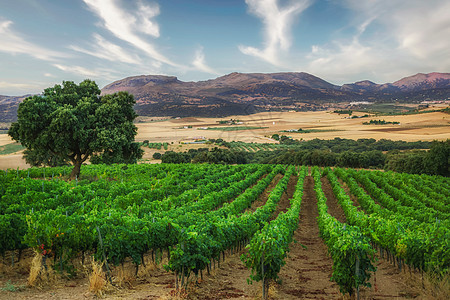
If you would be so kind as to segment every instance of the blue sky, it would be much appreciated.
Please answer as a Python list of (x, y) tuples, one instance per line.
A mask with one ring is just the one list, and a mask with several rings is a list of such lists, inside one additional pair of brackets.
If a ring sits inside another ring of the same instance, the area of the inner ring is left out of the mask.
[(391, 82), (419, 72), (450, 72), (450, 1), (444, 0), (229, 0), (0, 0), (0, 95), (18, 95), (41, 92), (45, 88), (66, 80), (81, 81), (86, 78), (94, 79), (101, 87), (115, 80), (130, 76), (145, 74), (173, 75), (184, 81), (206, 80), (233, 72), (308, 72), (335, 84), (348, 83), (367, 79), (379, 83)]

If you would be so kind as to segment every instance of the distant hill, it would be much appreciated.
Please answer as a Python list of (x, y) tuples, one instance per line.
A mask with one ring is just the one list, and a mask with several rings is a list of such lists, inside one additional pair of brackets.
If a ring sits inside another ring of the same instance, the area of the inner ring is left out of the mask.
[[(154, 116), (198, 116), (221, 117), (236, 114), (250, 114), (261, 111), (295, 108), (301, 110), (314, 110), (322, 108), (330, 103), (357, 101), (398, 102), (416, 102), (426, 100), (444, 100), (450, 98), (450, 73), (440, 73), (418, 74), (401, 79), (392, 83), (379, 84), (366, 80), (340, 86), (332, 84), (316, 76), (302, 72), (266, 73), (233, 73), (210, 80), (195, 82), (184, 82), (173, 76), (151, 75), (144, 75), (125, 78), (109, 84), (102, 89), (102, 94), (108, 94), (120, 91), (127, 91), (133, 94), (137, 102), (135, 108), (139, 115)], [(14, 97), (0, 96), (0, 120), (12, 120), (17, 109), (17, 104), (25, 97)]]
[(304, 72), (296, 73), (292, 72), (284, 73), (239, 73), (235, 72), (212, 80), (193, 82), (183, 82), (172, 76), (138, 76), (126, 78), (107, 85), (101, 91), (105, 94), (126, 90), (133, 94), (137, 100), (136, 111), (142, 115), (161, 116), (165, 115), (180, 116), (224, 116), (232, 114), (249, 114), (254, 112), (277, 109), (281, 107), (298, 106), (297, 103), (303, 103), (302, 107), (306, 110), (312, 110), (320, 108), (323, 104), (347, 101), (386, 101), (411, 102), (432, 99), (442, 100), (450, 97), (450, 73), (436, 73), (424, 74), (420, 73), (413, 76), (407, 77), (393, 83), (377, 84), (367, 80), (341, 86), (334, 85), (318, 77)]
[(18, 104), (21, 102), (30, 95), (18, 96), (8, 96), (0, 95), (0, 122), (11, 122), (16, 120), (17, 118), (17, 112)]
[(434, 72), (436, 73), (431, 73), (427, 74), (419, 73), (415, 75), (408, 77), (402, 79), (393, 83), (392, 85), (398, 88), (402, 91), (407, 92), (421, 91), (435, 89), (445, 89), (450, 87), (450, 73), (438, 73)]

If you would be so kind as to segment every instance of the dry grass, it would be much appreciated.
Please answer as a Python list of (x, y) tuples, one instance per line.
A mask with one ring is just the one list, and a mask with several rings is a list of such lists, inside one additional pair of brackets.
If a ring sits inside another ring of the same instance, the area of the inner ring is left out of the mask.
[(28, 285), (31, 287), (35, 286), (37, 282), (37, 280), (41, 272), (42, 266), (42, 256), (38, 253), (37, 252), (32, 261), (29, 275), (28, 280)]
[(411, 272), (405, 269), (403, 272), (398, 275), (407, 286), (409, 286), (410, 290), (414, 293), (410, 295), (404, 295), (411, 297), (417, 297), (421, 299), (445, 300), (450, 299), (450, 273), (440, 277), (433, 273), (423, 273), (423, 275), (419, 272), (415, 271)]
[(275, 282), (271, 281), (269, 285), (268, 292), (267, 292), (269, 300), (270, 299), (278, 299), (278, 297), (277, 284)]
[(425, 288), (424, 288), (427, 293), (433, 295), (434, 298), (440, 300), (445, 300), (450, 299), (450, 274), (447, 274), (441, 278), (436, 277), (438, 276), (427, 274), (424, 279)]
[(138, 273), (137, 276), (139, 278), (145, 278), (151, 276), (153, 271), (159, 269), (158, 265), (155, 264), (152, 260), (147, 257), (144, 257), (145, 265), (145, 266), (141, 264), (139, 267)]
[(11, 276), (17, 274), (25, 275), (30, 273), (31, 258), (27, 258), (25, 259), (21, 259), (21, 261), (14, 264), (14, 266), (11, 266), (11, 264), (5, 264), (2, 262), (0, 262), (0, 274), (7, 276)]
[(40, 253), (36, 252), (32, 260), (28, 280), (28, 287), (36, 287), (40, 288), (45, 286), (49, 286), (53, 285), (56, 281), (56, 274), (53, 268), (51, 259), (46, 259), (44, 266), (44, 258)]
[(113, 278), (113, 282), (116, 287), (123, 288), (132, 288), (134, 283), (136, 282), (135, 269), (133, 265), (128, 265), (130, 266), (121, 266), (116, 268), (114, 274)]
[(94, 294), (101, 297), (103, 295), (107, 288), (107, 284), (106, 275), (103, 270), (103, 265), (98, 262), (94, 260), (92, 260), (92, 271), (90, 275), (89, 276), (89, 291)]

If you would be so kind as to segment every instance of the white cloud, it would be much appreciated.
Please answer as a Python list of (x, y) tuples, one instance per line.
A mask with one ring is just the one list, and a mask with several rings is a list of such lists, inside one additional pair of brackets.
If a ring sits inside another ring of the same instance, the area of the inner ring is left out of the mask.
[(150, 4), (145, 5), (142, 1), (138, 1), (138, 6), (137, 15), (139, 19), (136, 25), (138, 30), (146, 34), (151, 35), (155, 37), (160, 37), (159, 29), (159, 25), (151, 20), (153, 18), (160, 14), (160, 10), (157, 4), (150, 5)]
[(70, 73), (81, 76), (82, 77), (87, 77), (91, 79), (96, 78), (100, 78), (109, 80), (114, 78), (111, 73), (116, 73), (112, 70), (108, 70), (90, 69), (80, 66), (70, 66), (58, 64), (53, 64), (53, 66), (65, 72)]
[(425, 72), (438, 71), (447, 72), (450, 68), (450, 57), (448, 49), (450, 49), (450, 26), (450, 2), (446, 0), (432, 0), (428, 1), (416, 0), (380, 0), (376, 1), (362, 0), (346, 0), (344, 5), (355, 14), (350, 24), (354, 29), (354, 36), (348, 39), (337, 39), (326, 44), (313, 46), (310, 53), (307, 57), (310, 61), (306, 70), (340, 83), (349, 82), (350, 78), (363, 78), (370, 75), (370, 79), (380, 82), (389, 82), (417, 72)]
[(215, 70), (206, 64), (205, 60), (205, 56), (203, 52), (203, 47), (199, 47), (201, 48), (197, 49), (193, 63), (192, 63), (194, 67), (203, 72), (212, 74), (219, 75), (219, 73)]
[[(393, 17), (394, 26), (396, 27), (395, 34), (402, 48), (408, 51), (419, 58), (433, 58), (438, 63), (445, 63), (448, 69), (450, 66), (450, 57), (449, 53), (450, 45), (450, 2), (443, 1), (435, 7), (429, 3), (425, 3), (422, 1), (413, 9), (398, 9), (397, 15)], [(383, 22), (389, 22), (389, 19), (383, 20)], [(446, 61), (437, 61), (443, 59)]]
[(0, 81), (0, 89), (8, 89), (12, 90), (16, 89), (21, 90), (26, 90), (35, 89), (39, 86), (36, 84), (32, 84), (16, 83), (10, 82)]
[(448, 52), (450, 41), (450, 2), (446, 0), (431, 0), (427, 1), (417, 0), (401, 0), (393, 1), (389, 0), (369, 1), (347, 0), (347, 5), (363, 18), (369, 18), (384, 26), (388, 35), (395, 39), (400, 49), (406, 51), (419, 58), (430, 58), (430, 56), (437, 54), (441, 56), (444, 54), (450, 59)]
[(26, 54), (39, 59), (49, 61), (53, 61), (58, 58), (67, 57), (65, 54), (39, 46), (28, 41), (18, 33), (11, 29), (12, 21), (8, 20), (4, 21), (0, 21), (0, 51), (13, 54)]
[(138, 11), (134, 14), (126, 12), (125, 10), (118, 5), (119, 0), (83, 0), (93, 12), (97, 14), (103, 21), (103, 26), (118, 38), (131, 44), (135, 47), (143, 51), (152, 58), (159, 61), (172, 66), (177, 66), (176, 64), (162, 54), (150, 43), (139, 36), (139, 32), (156, 38), (160, 36), (158, 24), (153, 21), (152, 18), (159, 14), (159, 7), (156, 5), (146, 5), (141, 2), (138, 3)]
[(359, 78), (360, 74), (366, 73), (370, 70), (375, 70), (382, 59), (372, 48), (361, 44), (357, 38), (354, 38), (351, 43), (342, 43), (336, 42), (330, 47), (325, 47), (323, 48), (316, 45), (312, 47), (311, 53), (307, 57), (310, 61), (306, 71), (319, 75), (317, 76), (323, 76), (329, 80), (337, 81), (342, 83), (351, 78)]
[(93, 50), (89, 50), (73, 45), (69, 47), (70, 49), (96, 57), (107, 60), (112, 61), (116, 61), (133, 64), (140, 64), (140, 59), (136, 56), (131, 55), (119, 46), (106, 40), (98, 34), (94, 34), (93, 36), (95, 40), (95, 45)]
[(300, 0), (293, 2), (291, 2), (286, 6), (280, 9), (278, 0), (246, 0), (250, 13), (261, 19), (264, 25), (264, 48), (262, 49), (246, 46), (239, 46), (240, 51), (245, 54), (258, 57), (274, 65), (280, 65), (279, 56), (279, 51), (287, 51), (291, 45), (291, 39), (290, 30), (295, 17), (308, 8), (311, 2), (308, 0)]

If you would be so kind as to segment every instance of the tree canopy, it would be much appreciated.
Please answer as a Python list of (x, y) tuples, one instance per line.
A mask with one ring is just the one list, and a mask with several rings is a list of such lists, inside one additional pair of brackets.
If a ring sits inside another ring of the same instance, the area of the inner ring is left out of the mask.
[(42, 95), (37, 95), (27, 98), (18, 107), (18, 121), (12, 124), (8, 133), (11, 137), (27, 148), (24, 156), (28, 163), (34, 166), (71, 163), (75, 166), (69, 178), (73, 179), (80, 174), (81, 165), (90, 158), (92, 163), (134, 163), (143, 155), (138, 143), (134, 142), (134, 138), (137, 133), (137, 127), (132, 123), (137, 115), (132, 108), (135, 103), (134, 97), (126, 92), (122, 92), (101, 96), (101, 92), (96, 83), (90, 80), (85, 80), (78, 85), (71, 81), (63, 81), (62, 85), (57, 84), (53, 87), (45, 89)]

